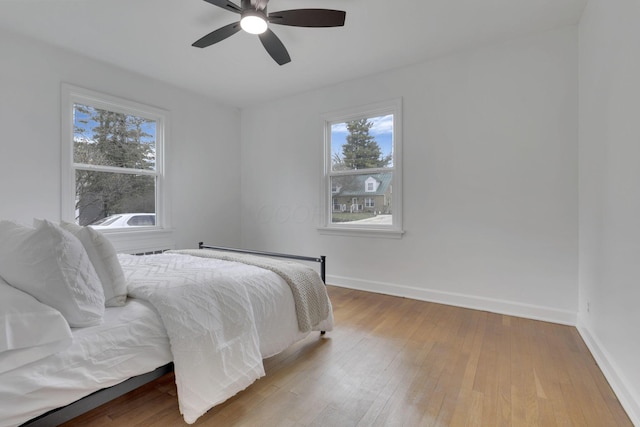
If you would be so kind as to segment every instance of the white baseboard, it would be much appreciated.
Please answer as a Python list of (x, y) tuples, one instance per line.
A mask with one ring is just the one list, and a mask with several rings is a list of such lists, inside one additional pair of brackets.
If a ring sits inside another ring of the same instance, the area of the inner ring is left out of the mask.
[(336, 286), (384, 294), (467, 308), (544, 321), (567, 325), (575, 326), (577, 321), (577, 313), (568, 311), (504, 300), (425, 289), (401, 285), (329, 275), (326, 283)]
[(619, 373), (620, 371), (615, 363), (606, 350), (601, 344), (597, 337), (590, 332), (585, 322), (578, 318), (578, 323), (577, 328), (580, 334), (617, 397), (629, 417), (634, 425), (640, 427), (640, 395), (635, 393)]

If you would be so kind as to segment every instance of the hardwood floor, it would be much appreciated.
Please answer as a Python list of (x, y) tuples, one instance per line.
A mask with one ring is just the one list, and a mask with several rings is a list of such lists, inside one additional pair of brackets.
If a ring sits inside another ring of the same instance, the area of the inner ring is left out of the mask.
[[(335, 330), (321, 338), (316, 332), (279, 355), (265, 361), (267, 375), (239, 394), (211, 410), (196, 422), (196, 426), (439, 426), (633, 426), (574, 327), (334, 287), (329, 287), (336, 323)], [(179, 413), (172, 373), (70, 422), (64, 426), (186, 426)]]

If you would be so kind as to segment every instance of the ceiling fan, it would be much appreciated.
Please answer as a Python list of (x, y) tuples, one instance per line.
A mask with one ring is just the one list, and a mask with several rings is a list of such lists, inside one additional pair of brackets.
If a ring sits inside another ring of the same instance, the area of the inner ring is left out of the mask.
[(346, 12), (337, 10), (325, 9), (296, 9), (267, 13), (267, 4), (269, 0), (241, 0), (241, 7), (228, 0), (205, 0), (206, 2), (241, 15), (241, 20), (220, 28), (204, 36), (192, 44), (192, 46), (202, 48), (207, 47), (228, 38), (242, 29), (249, 33), (258, 35), (264, 47), (269, 54), (279, 65), (283, 65), (291, 61), (289, 54), (281, 41), (268, 27), (268, 23), (300, 27), (336, 27), (344, 25)]

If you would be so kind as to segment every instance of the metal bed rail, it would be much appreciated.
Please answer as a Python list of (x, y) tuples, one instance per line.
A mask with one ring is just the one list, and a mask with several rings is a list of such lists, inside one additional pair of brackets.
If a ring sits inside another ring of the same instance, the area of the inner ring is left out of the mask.
[(320, 264), (320, 275), (322, 280), (326, 285), (326, 256), (322, 255), (318, 257), (313, 257), (272, 252), (249, 250), (217, 246), (206, 245), (202, 242), (199, 242), (199, 249), (208, 249), (232, 252), (264, 256), (283, 258), (298, 260), (303, 261), (316, 262)]

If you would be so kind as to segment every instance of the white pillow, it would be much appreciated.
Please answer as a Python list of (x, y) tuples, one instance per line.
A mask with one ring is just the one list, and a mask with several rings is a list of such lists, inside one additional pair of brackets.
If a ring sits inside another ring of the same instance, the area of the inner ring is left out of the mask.
[(116, 306), (122, 306), (126, 303), (127, 289), (125, 276), (121, 266), (118, 260), (116, 251), (112, 243), (101, 233), (90, 227), (84, 227), (63, 221), (60, 225), (64, 230), (68, 231), (78, 238), (84, 247), (93, 265), (102, 285), (105, 297), (105, 304), (107, 307)]
[(101, 324), (104, 311), (104, 294), (98, 277), (83, 246), (77, 238), (48, 221), (44, 220), (38, 222), (38, 227), (34, 229), (8, 221), (0, 221), (0, 275), (11, 285), (33, 296), (39, 301), (60, 311), (71, 327), (81, 327)]
[(39, 302), (33, 297), (11, 286), (0, 277), (0, 373), (6, 372), (17, 367), (36, 361), (62, 350), (69, 346), (72, 341), (72, 335), (68, 324), (60, 312)]

